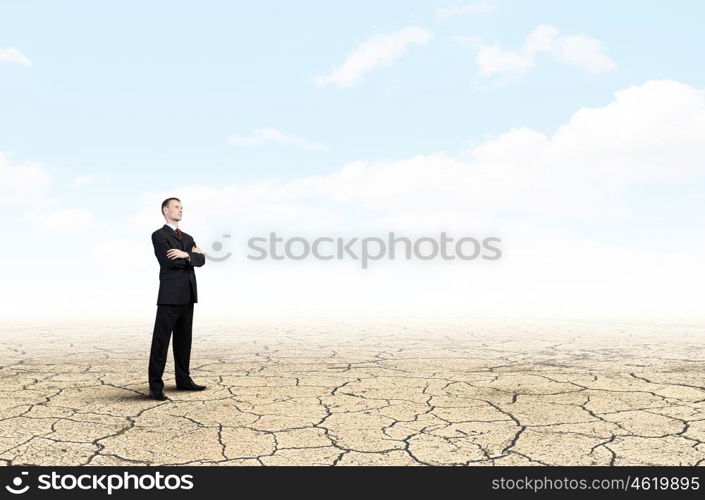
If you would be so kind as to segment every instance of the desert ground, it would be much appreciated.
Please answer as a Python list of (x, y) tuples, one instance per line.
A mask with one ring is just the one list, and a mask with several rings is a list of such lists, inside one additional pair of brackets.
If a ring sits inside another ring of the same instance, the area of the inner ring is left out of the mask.
[(7, 465), (611, 465), (705, 465), (705, 325), (563, 321), (489, 322), (375, 322), (343, 321), (286, 323), (258, 322), (203, 323), (196, 319), (191, 359), (191, 378), (208, 388), (200, 392), (175, 391), (171, 351), (164, 379), (168, 402), (148, 399), (147, 368), (152, 323), (24, 325), (0, 326), (0, 463)]

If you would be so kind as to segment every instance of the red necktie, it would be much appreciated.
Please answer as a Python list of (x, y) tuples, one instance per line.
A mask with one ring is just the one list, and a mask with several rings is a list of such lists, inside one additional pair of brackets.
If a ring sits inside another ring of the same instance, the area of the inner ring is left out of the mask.
[(182, 233), (178, 227), (175, 231), (177, 235), (180, 240), (182, 239)]

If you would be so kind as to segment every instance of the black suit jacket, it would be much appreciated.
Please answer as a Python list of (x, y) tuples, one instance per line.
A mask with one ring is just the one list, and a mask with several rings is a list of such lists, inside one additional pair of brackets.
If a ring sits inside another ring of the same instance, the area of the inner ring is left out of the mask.
[[(190, 290), (193, 295), (193, 303), (197, 302), (197, 285), (194, 267), (202, 267), (205, 263), (205, 255), (191, 251), (193, 246), (197, 246), (194, 240), (189, 234), (182, 232), (183, 240), (179, 239), (174, 229), (166, 224), (163, 227), (153, 232), (151, 236), (155, 254), (160, 266), (159, 278), (160, 282), (157, 305), (166, 304), (186, 304), (191, 302)], [(174, 248), (187, 252), (190, 257), (190, 262), (185, 258), (170, 259), (166, 254), (168, 250)]]

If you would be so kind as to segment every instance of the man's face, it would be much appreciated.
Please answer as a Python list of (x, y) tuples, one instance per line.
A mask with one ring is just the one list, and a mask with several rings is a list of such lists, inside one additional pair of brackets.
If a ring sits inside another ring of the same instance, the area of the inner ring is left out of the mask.
[(183, 210), (182, 206), (180, 202), (175, 200), (170, 200), (168, 204), (164, 209), (165, 218), (166, 217), (172, 220), (179, 221), (182, 219), (182, 214)]

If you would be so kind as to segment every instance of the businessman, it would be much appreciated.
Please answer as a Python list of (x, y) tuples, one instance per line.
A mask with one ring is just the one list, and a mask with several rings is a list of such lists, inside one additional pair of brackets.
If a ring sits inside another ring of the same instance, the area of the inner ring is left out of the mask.
[(159, 278), (160, 282), (157, 304), (157, 310), (151, 346), (148, 372), (150, 397), (160, 401), (169, 400), (163, 392), (164, 384), (162, 378), (165, 367), (170, 338), (173, 330), (173, 346), (176, 386), (178, 390), (204, 390), (205, 386), (196, 384), (190, 377), (189, 367), (192, 338), (192, 325), (194, 305), (197, 301), (197, 286), (194, 268), (205, 265), (205, 256), (196, 245), (193, 238), (179, 229), (178, 224), (182, 217), (183, 209), (179, 199), (172, 197), (163, 201), (161, 209), (166, 222), (163, 227), (153, 232), (151, 236), (155, 254), (160, 266)]

